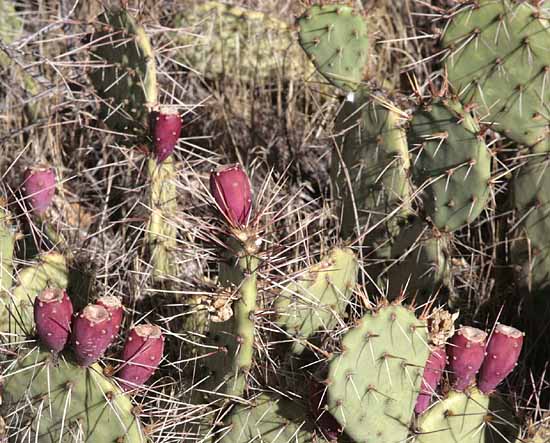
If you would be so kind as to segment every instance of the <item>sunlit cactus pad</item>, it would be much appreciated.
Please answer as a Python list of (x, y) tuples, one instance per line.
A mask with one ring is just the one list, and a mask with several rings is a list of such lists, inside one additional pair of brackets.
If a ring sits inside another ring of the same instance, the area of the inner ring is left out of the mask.
[(41, 443), (108, 442), (141, 443), (146, 441), (138, 419), (134, 416), (132, 404), (119, 388), (102, 375), (102, 370), (98, 365), (82, 368), (61, 358), (56, 366), (52, 354), (35, 350), (22, 352), (10, 373), (5, 377), (3, 391), (3, 402), (0, 408), (8, 428), (8, 434), (29, 436), (29, 440), (18, 437), (15, 441), (31, 441)]
[(214, 1), (195, 1), (190, 5), (185, 5), (184, 9), (175, 17), (175, 25), (179, 28), (185, 28), (183, 32), (174, 33), (173, 36), (179, 47), (177, 53), (178, 59), (191, 70), (212, 78), (222, 75), (248, 82), (282, 79), (298, 79), (312, 73), (314, 69), (296, 43), (288, 24), (267, 14)]
[(299, 276), (296, 281), (291, 283), (281, 292), (275, 304), (275, 308), (279, 317), (278, 323), (296, 340), (293, 344), (293, 352), (300, 353), (305, 349), (304, 341), (320, 331), (328, 331), (344, 321), (346, 307), (356, 284), (358, 269), (358, 263), (352, 249), (336, 248), (319, 263), (308, 269), (306, 273)]
[(357, 325), (342, 337), (342, 352), (329, 363), (328, 388), (328, 409), (352, 439), (358, 442), (369, 443), (397, 442), (406, 440), (409, 431), (408, 424), (412, 416), (422, 377), (424, 367), (429, 355), (426, 322), (417, 318), (413, 312), (400, 305), (388, 305), (364, 316)]
[(437, 228), (449, 232), (474, 221), (485, 207), (490, 195), (491, 155), (484, 141), (479, 135), (480, 128), (476, 121), (462, 106), (458, 101), (450, 99), (436, 99), (425, 105), (415, 113), (411, 122), (411, 143), (415, 153), (413, 161), (414, 167), (413, 173), (416, 184), (426, 190), (422, 194), (425, 211)]
[(130, 136), (143, 135), (148, 126), (149, 109), (157, 103), (157, 87), (154, 54), (148, 37), (143, 28), (137, 24), (129, 13), (123, 9), (111, 9), (104, 12), (95, 22), (96, 28), (91, 37), (90, 61), (94, 65), (90, 70), (90, 79), (101, 101), (101, 117), (106, 125), (116, 131)]
[(344, 5), (315, 5), (310, 8), (298, 19), (299, 35), (299, 42), (318, 70), (330, 83), (346, 91), (355, 91), (361, 83), (367, 66), (369, 40), (367, 30), (367, 25), (363, 17), (351, 7)]
[(486, 121), (494, 122), (494, 129), (520, 143), (535, 147), (539, 151), (550, 151), (550, 141), (548, 137), (548, 126), (550, 122), (550, 52), (548, 44), (550, 40), (550, 11), (533, 6), (527, 2), (518, 2), (507, 0), (484, 0), (475, 2), (467, 2), (458, 13), (452, 15), (446, 27), (442, 43), (449, 51), (445, 59), (449, 80), (464, 102), (474, 102), (479, 106), (478, 113)]

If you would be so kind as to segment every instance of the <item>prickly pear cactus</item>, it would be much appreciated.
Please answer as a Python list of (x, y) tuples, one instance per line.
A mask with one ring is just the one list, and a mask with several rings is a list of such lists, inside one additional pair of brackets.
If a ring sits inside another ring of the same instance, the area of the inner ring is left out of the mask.
[(270, 398), (267, 394), (262, 394), (253, 400), (251, 406), (239, 405), (235, 407), (229, 419), (228, 426), (229, 430), (222, 439), (221, 443), (245, 443), (257, 440), (268, 443), (275, 442), (289, 442), (306, 443), (314, 441), (314, 435), (306, 429), (304, 409), (294, 402), (282, 399), (278, 400)]
[(550, 88), (548, 88), (550, 59), (547, 43), (550, 39), (549, 12), (525, 2), (483, 0), (464, 4), (461, 11), (453, 14), (446, 26), (442, 44), (449, 50), (445, 60), (449, 80), (455, 90), (459, 92), (464, 103), (475, 102), (479, 107), (479, 113), (484, 120), (494, 122), (494, 128), (517, 142), (534, 147), (537, 152), (550, 151), (550, 140), (547, 135), (550, 122)]
[(10, 212), (6, 208), (1, 198), (0, 200), (0, 297), (11, 288), (13, 279), (12, 275), (13, 267), (13, 256), (15, 240), (15, 234)]
[(52, 252), (42, 256), (36, 264), (27, 267), (20, 271), (17, 276), (17, 286), (7, 293), (0, 294), (0, 332), (21, 333), (19, 332), (29, 333), (34, 323), (33, 316), (33, 305), (35, 297), (43, 290), (47, 287), (60, 288), (66, 288), (68, 284), (68, 270), (65, 258), (60, 254)]
[(138, 418), (134, 414), (131, 402), (116, 385), (102, 375), (102, 369), (97, 365), (87, 368), (82, 368), (62, 358), (55, 365), (52, 354), (35, 350), (22, 352), (17, 361), (4, 372), (3, 401), (0, 410), (4, 417), (10, 434), (16, 435), (15, 431), (38, 443), (107, 442), (116, 442), (141, 443), (145, 441)]
[(150, 187), (149, 204), (151, 212), (146, 236), (150, 251), (154, 279), (160, 279), (175, 275), (176, 266), (173, 254), (176, 249), (177, 243), (176, 238), (177, 228), (173, 219), (177, 211), (177, 195), (175, 181), (176, 172), (173, 158), (169, 158), (160, 164), (154, 159), (148, 160), (148, 170), (150, 181)]
[[(23, 20), (17, 13), (14, 2), (6, 0), (0, 0), (0, 40), (7, 44), (18, 38), (23, 29)], [(0, 49), (0, 67), (5, 67), (9, 66), (11, 62), (9, 57)]]
[(358, 263), (354, 253), (349, 249), (336, 248), (319, 263), (309, 268), (305, 274), (299, 276), (297, 281), (291, 283), (281, 292), (274, 305), (279, 317), (278, 324), (291, 334), (295, 341), (292, 346), (292, 352), (299, 354), (305, 349), (307, 340), (318, 332), (333, 329), (345, 316), (346, 307), (357, 281)]
[(485, 142), (479, 135), (480, 129), (477, 123), (458, 101), (450, 99), (437, 99), (425, 105), (414, 114), (411, 124), (411, 138), (415, 156), (413, 160), (413, 177), (418, 187), (426, 188), (422, 195), (425, 210), (435, 226), (441, 230), (449, 232), (475, 220), (484, 208), (490, 195), (491, 157)]
[(463, 392), (450, 391), (447, 396), (435, 404), (419, 417), (416, 442), (421, 443), (484, 443), (488, 442), (501, 443), (514, 442), (519, 430), (514, 419), (510, 414), (509, 407), (501, 400), (496, 397), (488, 397), (475, 388), (471, 388), (469, 391)]
[(318, 70), (329, 82), (345, 91), (353, 91), (357, 89), (362, 81), (367, 65), (369, 40), (367, 30), (367, 25), (363, 17), (352, 8), (345, 5), (315, 5), (310, 8), (298, 19), (299, 35), (299, 42)]
[(157, 103), (157, 90), (154, 54), (147, 36), (143, 28), (136, 23), (125, 9), (108, 9), (96, 20), (97, 29), (92, 35), (92, 48), (90, 54), (91, 62), (97, 65), (90, 72), (90, 79), (101, 101), (101, 117), (106, 124), (115, 131), (131, 136), (142, 136), (148, 128), (148, 121), (149, 111)]
[(198, 2), (194, 1), (174, 19), (176, 28), (186, 28), (185, 32), (172, 35), (180, 48), (177, 53), (177, 57), (186, 66), (210, 78), (214, 78), (225, 74), (245, 82), (262, 81), (279, 78), (288, 79), (301, 79), (315, 71), (295, 42), (288, 24), (266, 14), (214, 1)]
[(400, 305), (388, 305), (364, 316), (355, 327), (345, 334), (342, 341), (342, 353), (329, 363), (328, 388), (328, 406), (330, 412), (353, 440), (365, 443), (379, 443), (393, 441), (405, 441), (409, 431), (408, 424), (412, 417), (422, 378), (423, 370), (430, 352), (427, 342), (427, 327), (426, 322), (415, 317), (414, 313)]
[[(382, 224), (371, 236), (378, 256), (384, 256), (384, 250), (390, 249), (392, 236), (398, 229), (397, 224), (399, 219), (409, 214), (412, 191), (409, 176), (410, 161), (406, 136), (400, 116), (391, 103), (382, 104), (363, 90), (352, 102), (346, 101), (337, 118), (335, 130), (342, 159), (337, 153), (333, 154), (331, 174), (336, 193), (342, 200), (342, 234), (345, 238), (352, 234), (357, 224), (354, 205), (357, 209), (358, 223), (361, 229), (374, 226), (378, 223)], [(348, 173), (351, 184), (352, 197), (347, 177)]]
[(449, 241), (445, 234), (437, 233), (421, 220), (417, 218), (402, 229), (392, 245), (391, 256), (393, 260), (387, 272), (387, 295), (390, 300), (399, 297), (403, 290), (409, 300), (416, 299), (417, 305), (424, 302), (442, 287), (450, 284), (451, 276), (449, 257)]

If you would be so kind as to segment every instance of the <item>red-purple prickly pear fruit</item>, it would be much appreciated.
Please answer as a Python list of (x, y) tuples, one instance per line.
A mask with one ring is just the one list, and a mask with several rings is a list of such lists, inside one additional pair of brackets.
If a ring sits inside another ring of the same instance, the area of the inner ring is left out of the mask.
[(510, 326), (497, 324), (489, 340), (486, 350), (486, 356), (484, 360), (480, 371), (478, 387), (484, 393), (489, 393), (493, 391), (516, 366), (522, 347), (524, 334), (520, 331)]
[(171, 155), (180, 136), (182, 125), (182, 120), (178, 113), (168, 108), (161, 108), (160, 111), (153, 111), (151, 117), (153, 129), (154, 147), (154, 154), (159, 164), (162, 162)]
[(322, 384), (314, 380), (310, 381), (310, 393), (309, 397), (310, 409), (311, 414), (315, 422), (318, 426), (326, 440), (332, 441), (336, 441), (342, 432), (341, 427), (334, 417), (331, 415), (325, 407), (327, 403), (326, 392), (326, 387)]
[(466, 389), (475, 382), (475, 377), (479, 370), (484, 358), (487, 333), (477, 328), (466, 326), (462, 326), (451, 339), (447, 349), (447, 354), (449, 358), (449, 365), (452, 388), (458, 391), (462, 391)]
[(135, 326), (128, 335), (123, 351), (122, 358), (124, 362), (118, 374), (122, 388), (127, 391), (142, 385), (151, 377), (158, 367), (163, 355), (164, 345), (164, 339), (161, 330), (158, 326), (149, 324)]
[(415, 407), (415, 411), (418, 415), (422, 413), (430, 406), (432, 397), (439, 384), (443, 374), (444, 369), (446, 365), (446, 351), (444, 345), (433, 349), (426, 363), (424, 370), (422, 382), (419, 395)]
[(95, 304), (88, 305), (74, 318), (72, 328), (72, 340), (75, 356), (78, 363), (82, 366), (86, 367), (97, 361), (101, 357), (112, 341), (113, 337), (113, 329), (112, 318), (107, 309), (102, 306)]
[(210, 185), (211, 193), (214, 198), (219, 209), (223, 213), (230, 224), (235, 227), (242, 227), (248, 224), (250, 214), (252, 206), (252, 195), (250, 182), (246, 173), (239, 164), (224, 166), (210, 173)]
[(34, 304), (34, 318), (38, 334), (43, 345), (54, 353), (58, 353), (62, 351), (69, 339), (71, 328), (71, 323), (73, 312), (73, 306), (65, 290), (61, 289), (46, 288), (36, 298)]
[(101, 296), (95, 303), (107, 309), (111, 317), (113, 328), (113, 335), (116, 336), (119, 332), (123, 317), (123, 307), (120, 298), (116, 296)]
[(40, 166), (31, 167), (26, 170), (24, 176), (24, 180), (22, 189), (27, 202), (36, 214), (40, 215), (44, 214), (51, 204), (54, 196), (56, 184), (56, 179), (54, 170), (46, 166), (38, 165)]

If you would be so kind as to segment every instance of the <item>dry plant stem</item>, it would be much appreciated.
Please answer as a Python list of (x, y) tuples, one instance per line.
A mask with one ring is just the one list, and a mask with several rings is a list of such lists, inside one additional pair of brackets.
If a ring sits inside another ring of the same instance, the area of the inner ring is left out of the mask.
[(240, 298), (235, 304), (234, 314), (235, 316), (235, 333), (237, 344), (236, 354), (234, 360), (234, 370), (235, 378), (230, 383), (228, 394), (237, 397), (242, 396), (246, 386), (247, 376), (249, 371), (252, 366), (255, 328), (255, 323), (254, 319), (257, 303), (257, 279), (256, 270), (259, 263), (258, 258), (252, 255), (246, 255), (239, 259), (239, 267), (243, 274), (243, 280), (239, 290), (240, 294)]

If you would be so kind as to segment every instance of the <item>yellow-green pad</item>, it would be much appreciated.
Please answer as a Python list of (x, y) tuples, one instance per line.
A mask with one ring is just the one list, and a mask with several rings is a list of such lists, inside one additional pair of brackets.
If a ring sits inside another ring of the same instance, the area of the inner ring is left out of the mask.
[(294, 340), (292, 347), (293, 352), (299, 354), (305, 349), (304, 342), (320, 331), (328, 331), (332, 329), (343, 319), (348, 301), (351, 296), (357, 280), (358, 262), (352, 250), (345, 248), (335, 248), (319, 263), (310, 268), (295, 281), (291, 282), (280, 294), (275, 303), (275, 309), (278, 315), (278, 324), (291, 334)]
[(520, 143), (535, 147), (537, 151), (550, 151), (550, 139), (547, 134), (550, 121), (550, 45), (550, 14), (548, 10), (538, 9), (529, 3), (506, 0), (480, 0), (463, 6), (463, 10), (453, 15), (446, 26), (442, 44), (450, 51), (445, 60), (449, 81), (464, 103), (473, 102), (479, 106), (478, 112), (484, 121), (494, 122), (494, 129)]
[(29, 333), (34, 325), (33, 310), (34, 299), (41, 291), (48, 287), (57, 288), (67, 288), (68, 282), (68, 269), (65, 257), (60, 254), (55, 252), (51, 252), (40, 257), (39, 261), (35, 264), (27, 267), (20, 271), (17, 276), (17, 286), (10, 291), (0, 294), (0, 332), (13, 333)]
[(148, 123), (149, 111), (157, 103), (157, 90), (154, 54), (148, 38), (143, 28), (136, 23), (125, 9), (109, 9), (97, 19), (96, 30), (92, 35), (92, 45), (90, 53), (91, 62), (98, 65), (90, 71), (90, 79), (97, 93), (102, 100), (101, 105), (101, 117), (106, 124), (115, 131), (132, 136), (144, 136), (148, 131)]
[(21, 435), (27, 435), (26, 440), (41, 443), (72, 443), (77, 442), (102, 443), (141, 443), (146, 441), (138, 419), (134, 416), (132, 403), (128, 397), (110, 381), (102, 375), (102, 368), (97, 364), (87, 368), (82, 368), (61, 358), (57, 366), (53, 362), (51, 353), (41, 352), (36, 349), (30, 351), (26, 351), (13, 367), (8, 367), (8, 372), (4, 373), (3, 400), (0, 410), (6, 422), (10, 435), (17, 431)]
[(310, 8), (298, 19), (299, 35), (299, 42), (318, 70), (329, 82), (345, 91), (355, 91), (361, 83), (368, 62), (368, 46), (369, 42), (366, 23), (363, 17), (352, 8), (344, 5), (315, 5)]
[(342, 353), (329, 362), (328, 389), (328, 409), (352, 439), (362, 443), (385, 443), (406, 441), (415, 403), (418, 395), (424, 367), (429, 354), (426, 322), (415, 317), (414, 313), (400, 305), (389, 305), (366, 315), (359, 321), (358, 325), (345, 334), (342, 341)]
[(172, 34), (178, 48), (176, 59), (192, 70), (210, 78), (215, 78), (224, 75), (246, 82), (286, 79), (300, 80), (314, 72), (314, 68), (295, 42), (289, 24), (263, 13), (213, 1), (194, 1), (184, 5), (182, 12), (174, 19), (175, 25), (185, 31)]
[(417, 186), (425, 188), (422, 194), (424, 208), (436, 227), (447, 232), (451, 232), (468, 223), (472, 223), (485, 207), (490, 196), (491, 156), (483, 138), (479, 136), (480, 130), (479, 126), (472, 116), (466, 111), (458, 101), (450, 99), (436, 99), (415, 112), (411, 124), (411, 144), (415, 152), (413, 176)]
[(15, 240), (15, 231), (10, 212), (2, 206), (3, 201), (0, 198), (0, 297), (10, 289), (12, 284), (13, 278), (12, 274), (13, 268), (13, 256)]
[(294, 401), (272, 399), (267, 394), (263, 394), (253, 400), (251, 406), (239, 405), (235, 407), (228, 421), (229, 431), (224, 436), (220, 443), (248, 443), (254, 441), (269, 443), (286, 443), (290, 442), (301, 443), (309, 443), (315, 440), (313, 435), (307, 430), (308, 426), (305, 421), (305, 414), (304, 407), (300, 408)]

